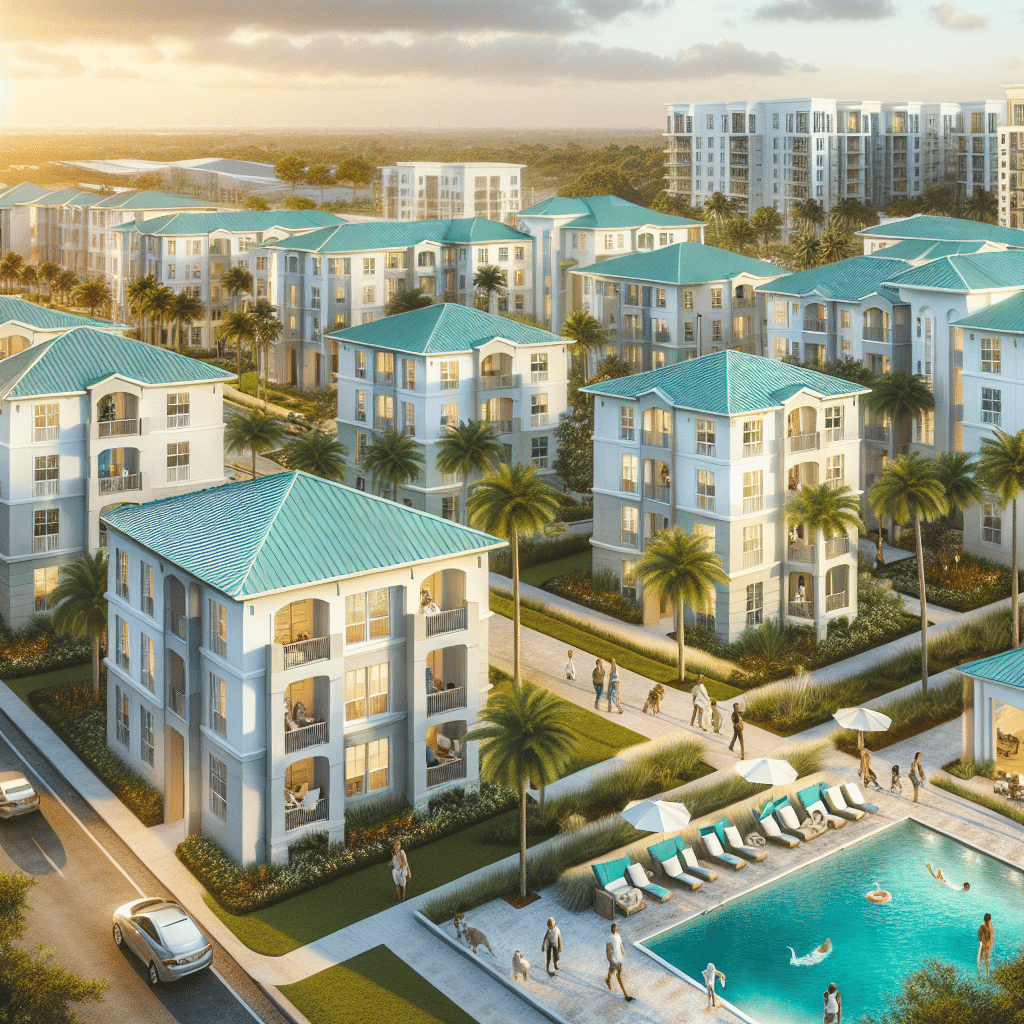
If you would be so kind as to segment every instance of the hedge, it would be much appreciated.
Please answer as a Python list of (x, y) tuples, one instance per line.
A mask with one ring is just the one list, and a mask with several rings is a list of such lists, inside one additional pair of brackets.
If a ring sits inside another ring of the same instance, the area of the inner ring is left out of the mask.
[[(520, 570), (590, 550), (590, 534), (577, 535), (568, 534), (558, 537), (536, 541), (529, 539), (520, 541), (519, 550)], [(490, 572), (511, 578), (511, 552), (509, 547), (490, 553)]]
[(91, 645), (89, 641), (54, 633), (49, 616), (36, 616), (23, 628), (14, 631), (0, 619), (0, 678), (9, 680), (89, 663), (91, 659)]
[(1021, 825), (1024, 825), (1024, 814), (1007, 803), (996, 798), (981, 794), (940, 777), (934, 777), (930, 780), (932, 785), (1010, 819)]
[(596, 589), (593, 584), (590, 572), (582, 570), (555, 577), (544, 584), (543, 589), (555, 595), (629, 623), (638, 625), (642, 623), (643, 614), (641, 608), (635, 603), (622, 596), (618, 591)]
[[(985, 606), (1010, 596), (1012, 573), (1009, 567), (964, 553), (954, 571), (965, 585), (958, 587), (945, 586), (926, 576), (927, 603), (955, 611), (964, 612)], [(913, 557), (876, 569), (874, 575), (891, 581), (898, 591), (919, 598), (920, 594), (917, 559)]]

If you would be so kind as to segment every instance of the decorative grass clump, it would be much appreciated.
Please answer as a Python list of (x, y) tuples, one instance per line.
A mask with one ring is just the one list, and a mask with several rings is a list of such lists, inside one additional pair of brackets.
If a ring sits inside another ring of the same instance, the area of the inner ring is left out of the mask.
[(995, 779), (995, 761), (990, 760), (978, 762), (971, 760), (964, 761), (960, 759), (956, 759), (942, 766), (944, 771), (958, 778), (968, 781), (976, 776), (991, 779)]

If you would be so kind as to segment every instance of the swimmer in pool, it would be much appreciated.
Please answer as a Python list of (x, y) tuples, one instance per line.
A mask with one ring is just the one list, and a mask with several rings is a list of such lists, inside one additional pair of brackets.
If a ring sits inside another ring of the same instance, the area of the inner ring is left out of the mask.
[(966, 892), (970, 890), (970, 882), (965, 882), (961, 888), (950, 882), (943, 874), (941, 867), (934, 871), (929, 863), (926, 866), (933, 877), (951, 889), (960, 892)]
[(830, 939), (827, 938), (823, 944), (818, 947), (811, 953), (803, 957), (797, 957), (795, 951), (792, 947), (787, 947), (791, 953), (791, 965), (796, 966), (810, 966), (819, 963), (832, 952), (833, 947)]

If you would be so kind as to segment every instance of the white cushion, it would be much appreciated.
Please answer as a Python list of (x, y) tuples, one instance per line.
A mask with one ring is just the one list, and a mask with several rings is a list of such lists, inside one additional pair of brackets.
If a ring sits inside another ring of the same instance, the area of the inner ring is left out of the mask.
[(811, 804), (806, 806), (806, 810), (809, 816), (812, 816), (815, 811), (819, 812), (823, 817), (827, 819), (831, 816), (824, 806), (822, 802), (819, 800)]
[(677, 856), (673, 856), (667, 860), (661, 862), (662, 868), (667, 876), (674, 878), (680, 877), (684, 872)]
[(726, 839), (730, 846), (735, 847), (743, 846), (744, 844), (736, 826), (729, 826), (724, 829)]
[(315, 807), (320, 795), (320, 789), (316, 788), (308, 791), (301, 801), (301, 806), (305, 809), (311, 809)]
[(648, 879), (644, 868), (639, 864), (634, 863), (629, 865), (627, 872), (630, 882), (637, 887), (642, 888), (648, 884)]
[(794, 829), (799, 827), (799, 823), (795, 811), (791, 806), (788, 805), (781, 808), (776, 812), (779, 816), (784, 824), (789, 828)]
[(694, 868), (699, 867), (695, 853), (690, 847), (686, 847), (682, 852), (683, 861), (687, 867)]
[(436, 736), (436, 743), (439, 751), (450, 751), (452, 747), (452, 742), (448, 737), (439, 733)]
[(838, 810), (848, 810), (846, 802), (839, 787), (831, 787), (827, 789), (827, 796), (834, 807)]
[(724, 852), (723, 848), (715, 832), (711, 832), (703, 836), (704, 840), (709, 852), (713, 856), (721, 856)]
[(770, 836), (777, 837), (781, 835), (781, 831), (775, 820), (769, 815), (768, 817), (761, 819), (761, 824), (765, 832)]
[(867, 803), (857, 784), (853, 783), (847, 785), (847, 791), (853, 799), (852, 802), (858, 804)]
[(623, 877), (619, 877), (605, 884), (604, 889), (613, 894), (629, 889), (631, 886)]

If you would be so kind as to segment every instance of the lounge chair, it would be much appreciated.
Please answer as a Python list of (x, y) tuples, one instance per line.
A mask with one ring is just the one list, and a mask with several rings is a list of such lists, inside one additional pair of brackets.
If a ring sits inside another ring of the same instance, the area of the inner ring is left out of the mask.
[(818, 786), (812, 786), (796, 794), (807, 812), (808, 818), (813, 819), (815, 812), (820, 813), (829, 828), (838, 828), (843, 827), (848, 823), (846, 818), (831, 814), (822, 802), (821, 793)]
[[(627, 917), (647, 907), (642, 894), (627, 881), (624, 874), (630, 865), (629, 859), (624, 857), (609, 862), (597, 863), (591, 865), (602, 892), (608, 895), (612, 904), (611, 915), (614, 916), (614, 908), (618, 907)], [(601, 912), (601, 904), (595, 899), (595, 907)]]
[(659, 902), (664, 902), (670, 899), (673, 895), (671, 891), (654, 882), (652, 873), (641, 865), (637, 863), (632, 863), (625, 869), (624, 879), (635, 888), (639, 889), (647, 896)]
[(796, 812), (788, 797), (785, 797), (775, 803), (773, 813), (779, 827), (783, 834), (794, 836), (805, 842), (809, 841), (824, 833), (826, 829), (823, 818), (820, 825), (808, 820), (801, 824)]
[(680, 862), (686, 872), (707, 882), (714, 882), (718, 877), (717, 872), (698, 863), (695, 850), (687, 844), (681, 836), (677, 836), (675, 840)]
[(865, 817), (866, 812), (862, 810), (848, 806), (839, 786), (831, 787), (822, 782), (819, 788), (823, 800), (830, 813), (845, 818), (850, 821), (855, 821)]
[(704, 884), (704, 880), (691, 873), (683, 866), (682, 859), (674, 837), (648, 847), (648, 851), (656, 877), (665, 877), (693, 891), (699, 888)]
[(738, 829), (727, 819), (723, 818), (713, 826), (718, 834), (721, 842), (727, 852), (735, 854), (752, 863), (756, 863), (766, 859), (767, 853), (763, 846), (759, 848), (744, 843)]
[(747, 861), (725, 850), (714, 825), (700, 829), (700, 834), (703, 840), (708, 860), (725, 868), (729, 868), (737, 871), (747, 866)]
[(848, 783), (839, 787), (848, 807), (864, 811), (871, 814), (877, 814), (879, 810), (878, 806), (866, 801), (859, 787), (856, 783)]
[(800, 845), (801, 839), (795, 836), (784, 834), (772, 814), (774, 807), (774, 801), (768, 801), (760, 812), (754, 811), (753, 816), (755, 825), (767, 841), (791, 849)]

